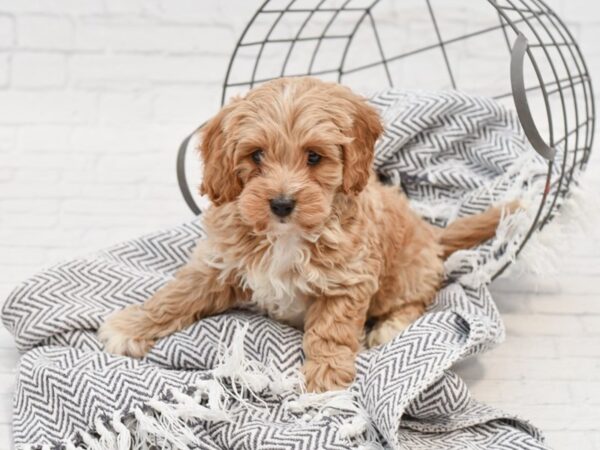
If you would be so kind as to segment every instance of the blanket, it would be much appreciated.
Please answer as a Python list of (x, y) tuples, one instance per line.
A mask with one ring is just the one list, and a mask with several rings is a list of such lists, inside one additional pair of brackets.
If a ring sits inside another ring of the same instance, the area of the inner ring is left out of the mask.
[[(487, 286), (492, 276), (513, 258), (532, 217), (526, 210), (502, 220), (496, 238), (472, 250), (459, 251), (446, 262), (446, 281), (428, 312), (387, 345), (359, 353), (355, 383), (345, 391), (322, 394), (305, 394), (299, 368), (303, 359), (301, 332), (256, 313), (238, 310), (203, 319), (183, 331), (161, 339), (143, 360), (105, 354), (95, 332), (106, 316), (124, 306), (145, 301), (185, 263), (197, 240), (203, 238), (202, 217), (44, 270), (17, 286), (3, 306), (2, 319), (22, 353), (14, 402), (13, 434), (16, 448), (115, 449), (167, 448), (180, 449), (325, 449), (368, 448), (421, 449), (508, 448), (545, 449), (540, 432), (528, 422), (472, 399), (466, 385), (452, 370), (453, 364), (501, 342), (505, 331)], [(409, 92), (392, 89), (374, 95), (370, 100), (381, 112), (387, 129), (377, 144), (375, 166), (380, 173), (406, 191), (414, 207), (430, 221), (442, 225), (456, 217), (473, 213), (511, 198), (540, 198), (548, 165), (530, 149), (514, 113), (491, 100), (456, 92)]]

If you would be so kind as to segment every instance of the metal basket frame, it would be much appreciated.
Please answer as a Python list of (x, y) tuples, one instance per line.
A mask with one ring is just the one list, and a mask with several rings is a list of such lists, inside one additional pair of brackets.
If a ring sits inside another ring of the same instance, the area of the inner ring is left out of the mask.
[[(561, 18), (541, 0), (485, 0), (497, 15), (499, 24), (444, 41), (432, 0), (424, 0), (436, 37), (436, 43), (408, 52), (386, 56), (373, 10), (382, 0), (371, 0), (367, 5), (353, 6), (358, 0), (346, 0), (340, 5), (330, 6), (331, 0), (320, 0), (311, 8), (297, 6), (298, 0), (287, 0), (287, 6), (271, 8), (275, 0), (265, 0), (247, 24), (238, 41), (229, 62), (222, 89), (221, 104), (225, 102), (233, 88), (251, 88), (261, 83), (283, 76), (333, 76), (343, 84), (345, 75), (379, 66), (383, 66), (389, 86), (394, 85), (389, 63), (439, 48), (447, 73), (449, 88), (458, 89), (451, 62), (446, 50), (449, 45), (467, 39), (475, 39), (487, 33), (502, 32), (509, 52), (511, 91), (494, 94), (493, 98), (500, 99), (511, 97), (526, 136), (535, 150), (547, 160), (548, 166), (545, 188), (535, 217), (518, 250), (517, 255), (535, 231), (543, 228), (553, 216), (559, 199), (566, 195), (577, 171), (584, 168), (589, 158), (593, 141), (595, 125), (595, 105), (590, 76), (580, 48)], [(346, 65), (348, 53), (358, 29), (366, 23), (372, 28), (380, 58), (377, 62), (347, 69)], [(289, 44), (281, 69), (271, 77), (257, 78), (257, 72), (266, 45), (272, 43)], [(314, 63), (323, 42), (330, 39), (346, 40), (339, 67), (328, 70), (315, 70)], [(286, 69), (297, 42), (312, 40), (317, 42), (308, 67), (301, 73), (288, 73)], [(188, 206), (196, 214), (200, 213), (185, 177), (186, 148), (197, 129), (182, 142), (177, 159), (177, 172), (180, 189)], [(293, 39), (278, 39), (270, 37), (278, 24), (287, 15), (301, 13), (307, 15)], [(234, 67), (239, 51), (246, 47), (254, 47), (258, 50), (251, 73), (242, 81), (233, 80)], [(533, 92), (541, 94), (548, 126), (548, 142), (541, 136), (531, 112), (527, 96)], [(331, 36), (328, 32), (340, 13), (354, 10), (360, 15), (347, 34)], [(302, 37), (302, 32), (317, 12), (331, 12), (331, 17), (318, 36)], [(266, 18), (272, 22), (263, 40), (248, 40), (247, 36), (257, 22)], [(537, 82), (527, 87), (524, 73), (526, 63), (534, 71)], [(555, 149), (562, 147), (562, 161), (555, 161)], [(560, 176), (552, 178), (556, 164), (560, 170)], [(558, 107), (550, 102), (554, 96), (559, 99)], [(508, 263), (495, 274), (494, 279), (506, 269)], [(512, 43), (508, 31), (515, 33), (516, 39)], [(560, 71), (566, 72), (566, 76), (559, 76)]]

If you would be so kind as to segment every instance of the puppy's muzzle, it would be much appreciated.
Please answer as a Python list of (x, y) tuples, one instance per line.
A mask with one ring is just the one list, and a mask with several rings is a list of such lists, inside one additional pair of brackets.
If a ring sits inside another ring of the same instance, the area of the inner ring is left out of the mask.
[(270, 208), (273, 213), (277, 216), (282, 218), (290, 215), (295, 207), (295, 200), (289, 197), (285, 196), (280, 196), (270, 200)]

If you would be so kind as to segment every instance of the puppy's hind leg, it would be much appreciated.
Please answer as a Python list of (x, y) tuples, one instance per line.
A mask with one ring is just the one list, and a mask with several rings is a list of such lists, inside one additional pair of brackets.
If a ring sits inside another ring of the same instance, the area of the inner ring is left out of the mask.
[(99, 329), (98, 334), (107, 352), (137, 357), (142, 357), (151, 349), (157, 339), (181, 330), (204, 317), (222, 312), (234, 306), (240, 297), (239, 289), (220, 280), (218, 270), (208, 266), (200, 260), (194, 258), (191, 262), (177, 272), (175, 278), (159, 290), (151, 298), (141, 305), (131, 305), (109, 316)]
[(397, 306), (397, 307), (383, 317), (379, 318), (367, 336), (367, 346), (369, 348), (388, 343), (397, 336), (424, 313), (426, 308), (424, 302), (408, 302)]

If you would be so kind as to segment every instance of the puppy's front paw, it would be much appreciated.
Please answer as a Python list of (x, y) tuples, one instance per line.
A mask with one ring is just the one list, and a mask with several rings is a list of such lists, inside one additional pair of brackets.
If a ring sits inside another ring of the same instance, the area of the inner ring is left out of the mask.
[(387, 344), (404, 331), (411, 323), (410, 318), (395, 317), (395, 318), (382, 321), (377, 323), (367, 335), (367, 347), (372, 348), (383, 344)]
[(110, 315), (98, 330), (98, 337), (104, 345), (104, 350), (110, 353), (140, 358), (146, 355), (150, 349), (154, 346), (155, 340), (151, 338), (145, 337), (142, 333), (143, 326), (141, 322), (144, 314), (139, 305), (133, 305)]
[(302, 369), (305, 377), (306, 387), (308, 392), (314, 392), (318, 393), (328, 391), (344, 389), (350, 385), (354, 379), (355, 375), (355, 366), (353, 360), (334, 359), (328, 362), (319, 362), (311, 360), (307, 360)]

